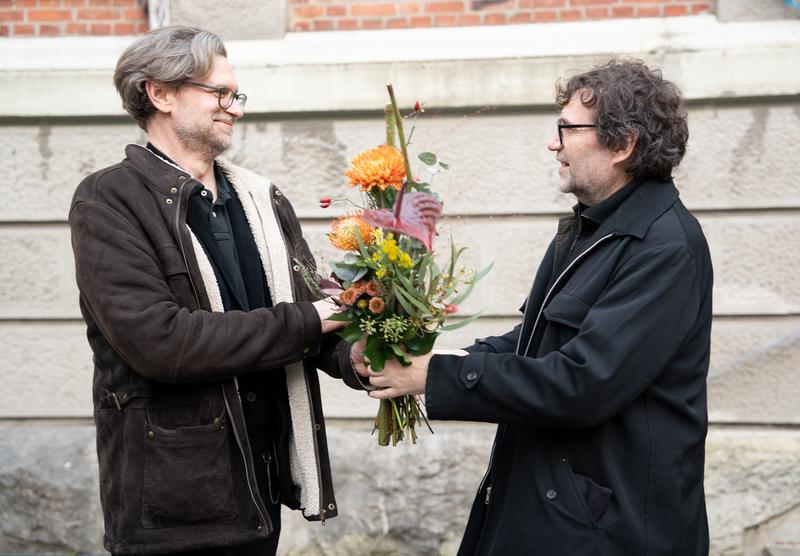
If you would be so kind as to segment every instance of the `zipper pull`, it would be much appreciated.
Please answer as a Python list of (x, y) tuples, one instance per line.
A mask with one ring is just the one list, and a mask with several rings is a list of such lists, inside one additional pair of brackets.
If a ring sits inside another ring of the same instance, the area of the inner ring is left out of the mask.
[(487, 506), (490, 502), (490, 498), (491, 494), (492, 486), (489, 486), (486, 488), (485, 503)]

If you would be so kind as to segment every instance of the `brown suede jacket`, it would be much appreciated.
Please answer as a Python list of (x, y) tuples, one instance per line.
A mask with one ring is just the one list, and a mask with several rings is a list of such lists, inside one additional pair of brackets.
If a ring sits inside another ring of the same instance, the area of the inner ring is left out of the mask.
[(246, 371), (285, 368), (292, 415), (292, 475), (305, 518), (324, 521), (338, 514), (333, 492), (316, 367), (360, 389), (349, 359), (349, 345), (334, 334), (322, 336), (313, 295), (304, 282), (299, 261), (314, 264), (292, 207), (276, 187), (257, 175), (219, 160), (242, 202), (258, 245), (275, 304), (271, 309), (223, 312), (209, 262), (185, 223), (188, 196), (196, 182), (185, 172), (142, 147), (130, 145), (122, 162), (90, 175), (77, 188), (69, 215), (81, 306), (95, 363), (93, 393), (106, 549), (119, 554), (163, 553), (243, 543), (269, 536), (273, 529), (257, 488), (236, 377)]

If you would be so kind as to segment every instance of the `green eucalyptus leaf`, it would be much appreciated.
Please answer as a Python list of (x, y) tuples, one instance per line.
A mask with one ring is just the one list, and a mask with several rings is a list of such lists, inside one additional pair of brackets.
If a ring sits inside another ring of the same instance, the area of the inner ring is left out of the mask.
[(445, 170), (449, 170), (449, 164), (445, 163), (446, 162), (439, 161), (439, 166)]
[(388, 344), (397, 360), (404, 366), (408, 366), (411, 364), (411, 360), (409, 359), (408, 355), (399, 345), (395, 344)]
[(428, 151), (418, 154), (419, 161), (420, 159), (425, 165), (432, 166), (436, 164), (438, 160), (437, 156), (433, 153)]
[(476, 320), (482, 315), (484, 311), (483, 310), (478, 313), (474, 314), (467, 318), (456, 323), (442, 326), (439, 330), (446, 331), (450, 331), (458, 329), (470, 324)]
[(347, 322), (351, 322), (351, 316), (346, 312), (338, 312), (333, 314), (325, 319), (330, 321)]

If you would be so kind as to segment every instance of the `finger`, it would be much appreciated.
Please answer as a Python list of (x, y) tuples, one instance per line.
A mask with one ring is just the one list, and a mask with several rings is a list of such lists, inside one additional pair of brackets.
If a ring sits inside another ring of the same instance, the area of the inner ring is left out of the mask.
[(383, 388), (385, 389), (375, 390), (368, 392), (369, 396), (375, 399), (389, 399), (398, 397), (402, 395), (398, 389), (394, 388)]
[(383, 388), (391, 386), (390, 380), (386, 377), (381, 375), (377, 375), (374, 373), (372, 373), (369, 379), (370, 384), (376, 387)]

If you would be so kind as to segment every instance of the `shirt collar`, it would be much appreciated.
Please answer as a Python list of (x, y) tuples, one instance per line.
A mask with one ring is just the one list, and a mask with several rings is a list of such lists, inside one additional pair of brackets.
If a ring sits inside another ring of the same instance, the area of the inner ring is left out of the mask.
[(598, 225), (602, 224), (631, 194), (643, 180), (638, 179), (634, 179), (607, 198), (600, 202), (590, 207), (580, 203), (576, 204), (573, 208), (576, 216), (584, 218)]

